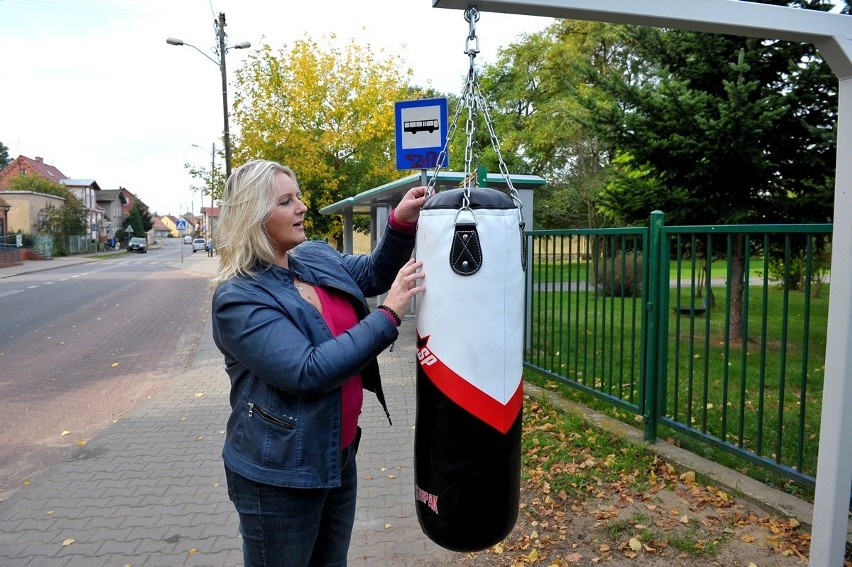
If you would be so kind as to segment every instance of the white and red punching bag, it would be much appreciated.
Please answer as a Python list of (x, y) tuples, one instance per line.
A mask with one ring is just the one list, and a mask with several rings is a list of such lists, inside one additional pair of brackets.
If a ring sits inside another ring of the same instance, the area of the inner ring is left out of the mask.
[(443, 547), (455, 551), (477, 551), (496, 544), (507, 536), (517, 521), (520, 490), (524, 265), (519, 207), (509, 195), (490, 188), (452, 189), (430, 196), (420, 212), (415, 253), (428, 277), (427, 291), (419, 297), (416, 319), (417, 339), (417, 403), (415, 437), (415, 491), (417, 518), (426, 536)]

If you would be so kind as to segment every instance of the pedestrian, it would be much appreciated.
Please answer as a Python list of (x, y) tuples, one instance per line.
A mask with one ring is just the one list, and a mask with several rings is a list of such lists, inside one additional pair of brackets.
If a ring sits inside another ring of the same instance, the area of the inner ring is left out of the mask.
[[(220, 260), (212, 306), (213, 337), (223, 356), (231, 384), (230, 397), (231, 413), (227, 424), (223, 454), (229, 496), (238, 512), (246, 567), (345, 566), (355, 515), (357, 480), (355, 459), (360, 438), (358, 423), (365, 389), (374, 393), (390, 420), (380, 380), (377, 356), (397, 339), (400, 316), (408, 310), (411, 299), (424, 290), (421, 263), (411, 259), (420, 209), (426, 198), (426, 187), (410, 189), (391, 213), (387, 228), (371, 255), (342, 254), (324, 242), (305, 240), (305, 207), (294, 172), (288, 167), (269, 161), (252, 161), (233, 171), (226, 185), (217, 237)], [(365, 298), (387, 293), (384, 303), (371, 313)]]
[(208, 253), (208, 257), (213, 257), (214, 255), (214, 243), (212, 239), (208, 239), (206, 243), (206, 249)]

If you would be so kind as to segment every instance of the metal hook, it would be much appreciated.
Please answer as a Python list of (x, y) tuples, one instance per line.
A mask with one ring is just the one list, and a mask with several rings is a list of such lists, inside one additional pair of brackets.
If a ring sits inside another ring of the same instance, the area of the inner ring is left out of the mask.
[(471, 33), (473, 33), (475, 27), (475, 23), (479, 20), (480, 15), (477, 8), (474, 6), (470, 6), (465, 9), (464, 16), (465, 20), (469, 22), (470, 24)]

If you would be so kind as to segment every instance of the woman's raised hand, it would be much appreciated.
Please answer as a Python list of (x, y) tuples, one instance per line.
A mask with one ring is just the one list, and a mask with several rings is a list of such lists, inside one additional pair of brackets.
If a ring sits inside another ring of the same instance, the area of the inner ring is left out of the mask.
[(425, 276), (424, 272), (417, 271), (422, 268), (423, 263), (414, 259), (410, 259), (399, 271), (393, 283), (387, 293), (384, 304), (395, 312), (401, 317), (409, 308), (411, 299), (426, 290), (421, 281)]

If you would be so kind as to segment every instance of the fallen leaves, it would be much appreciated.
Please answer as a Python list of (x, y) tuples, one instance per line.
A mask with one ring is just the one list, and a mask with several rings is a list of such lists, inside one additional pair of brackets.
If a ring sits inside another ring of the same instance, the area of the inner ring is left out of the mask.
[(679, 469), (659, 457), (636, 451), (605, 438), (606, 434), (586, 426), (582, 429), (568, 429), (565, 415), (528, 399), (525, 406), (524, 441), (524, 472), (519, 520), (513, 532), (503, 541), (483, 552), (469, 553), (463, 562), (475, 565), (568, 567), (574, 565), (620, 564), (649, 565), (723, 565), (718, 551), (725, 548), (746, 565), (752, 560), (760, 565), (793, 565), (808, 554), (810, 537), (795, 519), (774, 518), (748, 513), (748, 508), (719, 487), (704, 483), (694, 471)]

